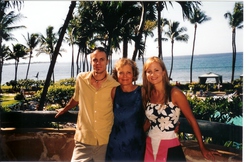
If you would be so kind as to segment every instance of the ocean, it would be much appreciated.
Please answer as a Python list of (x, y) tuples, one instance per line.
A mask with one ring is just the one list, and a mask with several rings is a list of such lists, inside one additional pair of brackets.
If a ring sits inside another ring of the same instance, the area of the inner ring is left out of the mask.
[[(232, 53), (220, 53), (216, 54), (209, 54), (195, 55), (193, 62), (193, 74), (192, 78), (194, 82), (198, 82), (198, 76), (206, 73), (211, 72), (222, 75), (223, 83), (231, 81), (232, 59)], [(174, 60), (172, 74), (172, 82), (189, 83), (190, 81), (190, 66), (191, 56), (189, 55), (187, 56), (174, 56)], [(45, 80), (48, 70), (49, 66), (49, 62), (42, 62), (40, 63), (32, 63), (30, 66), (29, 79), (35, 79), (36, 81), (35, 75), (39, 72), (38, 80)], [(56, 63), (54, 71), (55, 77), (56, 82), (61, 79), (70, 78), (71, 74), (71, 62), (60, 62)], [(2, 77), (2, 85), (9, 81), (14, 79), (14, 64), (4, 64), (3, 68)], [(243, 76), (243, 52), (237, 53), (234, 79), (239, 79), (242, 74)], [(26, 72), (28, 64), (26, 63), (20, 63), (18, 67), (18, 72), (17, 79), (25, 79), (26, 75)], [(142, 60), (138, 60), (136, 61), (138, 68), (139, 66), (140, 74), (137, 83), (140, 84), (142, 83), (142, 78), (141, 74), (143, 65)], [(166, 65), (169, 74), (171, 63), (171, 57), (164, 57), (163, 59)], [(242, 123), (243, 117), (236, 117), (233, 121), (235, 125), (243, 125)], [(214, 84), (215, 79), (211, 78), (206, 81)], [(113, 64), (114, 64), (116, 60), (113, 60)]]
[[(232, 73), (232, 53), (219, 53), (215, 54), (206, 54), (194, 55), (192, 77), (193, 82), (198, 82), (198, 76), (206, 73), (211, 72), (222, 75), (223, 83), (230, 82)], [(189, 83), (190, 81), (190, 68), (191, 54), (186, 56), (174, 56), (173, 68), (171, 78), (172, 76), (172, 82)], [(32, 63), (30, 66), (29, 76), (28, 79), (35, 79), (36, 81), (35, 75), (39, 72), (38, 80), (45, 80), (48, 70), (49, 66), (49, 62), (42, 62), (38, 63)], [(57, 62), (54, 69), (55, 80), (57, 81), (61, 79), (70, 78), (71, 74), (71, 62)], [(15, 70), (14, 64), (4, 64), (2, 74), (2, 85), (9, 81), (14, 79), (14, 68)], [(238, 52), (236, 59), (235, 74), (234, 79), (239, 79), (242, 74), (243, 76), (243, 52)], [(26, 72), (28, 64), (20, 62), (18, 68), (18, 72), (17, 79), (25, 79), (26, 75)], [(142, 83), (142, 76), (141, 76), (143, 64), (142, 65), (142, 60), (137, 60), (136, 62), (140, 70), (140, 74), (137, 83), (140, 84)], [(168, 56), (163, 58), (167, 68), (169, 74), (171, 62), (171, 58), (172, 57)], [(215, 78), (211, 78), (206, 81), (211, 83), (215, 82)], [(113, 66), (114, 64), (116, 60), (113, 60)]]

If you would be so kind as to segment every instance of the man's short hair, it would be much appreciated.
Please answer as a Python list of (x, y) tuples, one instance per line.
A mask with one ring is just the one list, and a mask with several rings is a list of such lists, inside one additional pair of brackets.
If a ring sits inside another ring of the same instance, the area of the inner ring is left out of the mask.
[(93, 51), (99, 50), (97, 51), (105, 52), (107, 55), (107, 52), (105, 48), (103, 47), (95, 47)]
[[(108, 59), (108, 54), (105, 48), (103, 47), (95, 47), (92, 52), (92, 54), (95, 50), (96, 51), (104, 52), (106, 55), (107, 61)], [(91, 55), (90, 56), (91, 58)]]

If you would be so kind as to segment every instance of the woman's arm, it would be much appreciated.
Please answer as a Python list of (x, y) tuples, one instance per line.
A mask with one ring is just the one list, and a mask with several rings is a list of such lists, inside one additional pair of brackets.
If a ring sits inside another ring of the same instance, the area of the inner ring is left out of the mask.
[(181, 90), (176, 87), (173, 87), (171, 92), (171, 96), (173, 104), (178, 106), (181, 110), (181, 111), (185, 117), (188, 121), (193, 130), (196, 137), (198, 141), (199, 146), (204, 157), (205, 158), (209, 160), (213, 160), (215, 159), (213, 153), (218, 154), (219, 154), (218, 152), (210, 151), (205, 148), (202, 138), (202, 135), (198, 124), (195, 118), (191, 109), (188, 101), (185, 95), (186, 94), (183, 94)]

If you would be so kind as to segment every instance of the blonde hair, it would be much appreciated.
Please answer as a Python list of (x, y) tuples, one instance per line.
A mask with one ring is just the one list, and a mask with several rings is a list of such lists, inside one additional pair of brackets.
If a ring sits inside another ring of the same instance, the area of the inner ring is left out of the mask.
[(133, 61), (129, 59), (125, 58), (123, 58), (119, 59), (115, 64), (115, 68), (114, 66), (112, 73), (112, 77), (117, 81), (118, 81), (117, 72), (119, 68), (124, 66), (127, 65), (131, 66), (133, 74), (133, 81), (136, 81), (138, 79), (139, 71), (138, 66), (137, 68), (136, 62)]
[(167, 91), (169, 91), (171, 86), (166, 67), (164, 63), (160, 58), (154, 56), (149, 58), (148, 58), (143, 67), (142, 77), (143, 81), (143, 88), (142, 92), (143, 102), (144, 107), (146, 107), (147, 102), (150, 101), (151, 95), (151, 93), (154, 88), (153, 84), (152, 84), (148, 81), (146, 76), (146, 72), (149, 66), (153, 63), (158, 63), (162, 69), (165, 73), (165, 76), (162, 80), (165, 92), (165, 102), (168, 101), (168, 95)]

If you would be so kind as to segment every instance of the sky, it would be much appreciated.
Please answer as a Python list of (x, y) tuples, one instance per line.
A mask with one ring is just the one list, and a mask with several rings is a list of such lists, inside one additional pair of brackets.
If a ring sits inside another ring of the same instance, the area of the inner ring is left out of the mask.
[[(232, 52), (231, 41), (232, 34), (231, 29), (228, 24), (228, 19), (224, 19), (224, 13), (233, 11), (235, 1), (220, 1), (202, 1), (202, 5), (201, 8), (211, 20), (198, 25), (197, 30), (197, 34), (195, 46), (195, 55), (202, 54), (223, 53)], [(46, 28), (50, 25), (54, 27), (54, 32), (57, 32), (59, 28), (63, 25), (65, 19), (71, 2), (69, 1), (24, 1), (24, 5), (21, 11), (21, 14), (26, 17), (14, 25), (25, 25), (27, 29), (21, 29), (12, 33), (17, 38), (19, 43), (25, 44), (23, 36), (27, 37), (27, 33), (41, 33), (45, 35)], [(174, 2), (173, 3), (173, 7), (169, 6), (167, 11), (166, 9), (162, 12), (162, 16), (172, 21), (180, 21), (180, 27), (186, 27), (189, 38), (187, 43), (174, 41), (174, 56), (185, 55), (191, 55), (192, 49), (194, 30), (194, 25), (189, 23), (187, 20), (183, 20), (180, 5)], [(157, 42), (153, 42), (157, 37), (157, 28), (155, 31), (155, 37), (147, 39), (145, 57), (153, 56), (158, 54)], [(58, 62), (65, 62), (71, 60), (71, 48), (67, 44), (63, 44), (63, 48), (67, 51), (62, 53), (62, 57), (58, 56), (57, 59)], [(236, 45), (238, 53), (243, 51), (243, 29), (239, 29), (236, 34)], [(162, 42), (163, 50), (163, 56), (170, 56), (171, 52), (171, 45), (170, 41)], [(38, 58), (34, 56), (33, 61), (49, 61), (49, 57), (45, 54), (41, 54)], [(133, 44), (129, 46), (128, 53), (128, 57), (131, 58), (133, 52), (134, 46)], [(117, 57), (117, 58), (122, 57), (122, 51), (119, 51), (113, 55)], [(9, 42), (6, 44), (16, 43), (16, 42)], [(26, 62), (29, 60), (22, 60), (22, 62)]]

